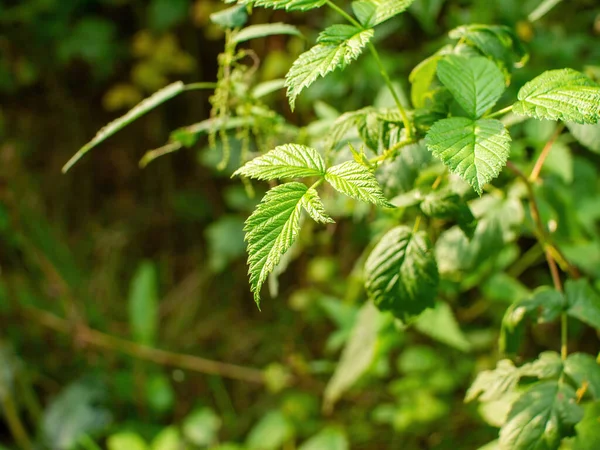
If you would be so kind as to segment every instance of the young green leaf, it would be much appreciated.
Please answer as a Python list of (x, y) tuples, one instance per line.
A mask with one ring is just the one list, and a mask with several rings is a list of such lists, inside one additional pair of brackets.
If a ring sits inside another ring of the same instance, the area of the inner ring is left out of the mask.
[(458, 195), (454, 193), (446, 191), (434, 191), (427, 195), (420, 204), (420, 208), (424, 214), (430, 217), (455, 220), (460, 228), (470, 240), (473, 236), (477, 226), (477, 222), (466, 202)]
[(283, 34), (288, 35), (303, 36), (295, 26), (283, 23), (270, 23), (268, 24), (263, 24), (251, 25), (242, 29), (232, 37), (232, 42), (239, 43), (258, 38), (275, 35), (279, 35)]
[(417, 316), (426, 309), (434, 306), (437, 293), (439, 278), (437, 266), (433, 253), (432, 246), (425, 232), (413, 233), (411, 229), (405, 226), (398, 226), (387, 232), (374, 248), (367, 260), (365, 266), (366, 288), (367, 292), (378, 308), (384, 311), (390, 310), (400, 320), (407, 321)]
[(506, 423), (500, 431), (500, 448), (504, 450), (558, 449), (562, 437), (568, 435), (574, 424), (580, 421), (583, 415), (583, 410), (576, 402), (576, 392), (571, 386), (553, 381), (537, 383), (527, 390), (513, 405)]
[[(238, 3), (245, 4), (252, 4), (255, 6), (276, 9), (284, 9), (288, 11), (305, 11), (323, 6), (326, 2), (326, 0), (238, 0)], [(232, 2), (236, 0), (227, 0), (227, 2)]]
[(338, 68), (343, 68), (358, 57), (373, 35), (373, 29), (362, 30), (348, 25), (335, 25), (322, 32), (319, 38), (319, 43), (299, 56), (293, 64), (286, 76), (287, 93), (292, 110), (294, 109), (296, 97), (306, 88), (312, 84), (318, 77), (322, 77)]
[(309, 188), (301, 200), (302, 206), (306, 212), (310, 215), (312, 219), (319, 223), (334, 223), (334, 220), (329, 217), (325, 210), (324, 206), (317, 192), (314, 188)]
[(486, 402), (496, 400), (500, 398), (505, 394), (514, 391), (517, 386), (521, 376), (518, 368), (514, 366), (513, 362), (507, 359), (499, 360), (495, 369), (491, 370), (486, 370), (479, 372), (475, 380), (469, 388), (465, 397), (465, 402), (471, 401), (477, 398), (482, 402)]
[(157, 276), (155, 265), (149, 261), (144, 261), (139, 266), (135, 273), (131, 282), (128, 300), (129, 320), (132, 334), (135, 340), (140, 343), (146, 345), (154, 345), (158, 326), (158, 304), (159, 300), (158, 295)]
[(83, 156), (94, 147), (102, 142), (141, 116), (168, 100), (174, 97), (184, 91), (184, 84), (180, 81), (169, 85), (158, 91), (140, 103), (130, 110), (124, 115), (101, 128), (93, 139), (82, 147), (62, 168), (62, 172), (65, 173)]
[(314, 149), (307, 146), (295, 144), (286, 144), (277, 147), (263, 155), (253, 159), (236, 171), (232, 176), (244, 176), (261, 180), (285, 179), (318, 176), (325, 176), (325, 164), (320, 154)]
[(513, 106), (514, 113), (540, 119), (561, 120), (579, 123), (596, 124), (600, 118), (600, 87), (583, 74), (572, 69), (559, 69), (545, 72), (524, 85), (518, 93), (518, 101)]
[(522, 377), (536, 377), (539, 379), (558, 379), (562, 373), (564, 368), (562, 359), (558, 353), (551, 351), (546, 351), (541, 353), (537, 359), (520, 367), (519, 372)]
[(510, 135), (502, 123), (494, 119), (480, 119), (476, 121), (461, 117), (455, 117), (438, 121), (434, 124), (426, 135), (425, 142), (428, 149), (455, 173), (468, 182), (480, 196), (485, 185), (498, 175), (505, 164), (510, 152)]
[(469, 57), (454, 55), (447, 55), (437, 63), (437, 74), (440, 80), (450, 91), (461, 107), (474, 119), (481, 117), (486, 111), (495, 105), (505, 89), (504, 76), (496, 64), (484, 57)]
[(247, 220), (245, 225), (246, 237), (248, 244), (248, 261), (251, 289), (254, 294), (255, 303), (260, 306), (260, 291), (269, 274), (279, 262), (282, 254), (288, 250), (294, 241), (300, 229), (300, 218), (302, 203), (302, 197), (307, 193), (307, 187), (302, 183), (292, 182), (277, 186), (269, 190), (254, 212)]
[(248, 14), (245, 6), (241, 5), (237, 5), (232, 7), (216, 12), (210, 15), (210, 21), (218, 25), (223, 28), (230, 29), (240, 27), (246, 23), (248, 18)]
[(585, 389), (585, 393), (595, 400), (600, 400), (600, 365), (591, 355), (580, 353), (573, 353), (568, 356), (564, 364), (564, 373), (573, 380), (578, 388)]
[(354, 13), (361, 24), (365, 27), (373, 27), (405, 11), (415, 0), (360, 0), (352, 3), (352, 8)]
[(393, 208), (394, 207), (385, 197), (380, 186), (372, 172), (366, 167), (353, 161), (348, 161), (327, 169), (325, 178), (332, 186), (336, 190), (355, 199), (385, 207)]
[(421, 108), (425, 107), (427, 94), (430, 92), (431, 85), (434, 80), (437, 70), (438, 63), (443, 56), (439, 54), (434, 54), (421, 62), (412, 70), (409, 76), (409, 80), (411, 84), (411, 99), (412, 103), (415, 108)]

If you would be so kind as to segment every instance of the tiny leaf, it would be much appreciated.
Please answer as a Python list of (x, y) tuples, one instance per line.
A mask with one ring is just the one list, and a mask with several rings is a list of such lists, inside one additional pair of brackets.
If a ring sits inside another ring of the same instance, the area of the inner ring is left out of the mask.
[(494, 119), (486, 119), (472, 120), (461, 117), (455, 117), (438, 121), (431, 128), (426, 136), (425, 142), (428, 149), (455, 173), (468, 182), (480, 196), (485, 185), (498, 175), (505, 164), (510, 152), (510, 135), (502, 123)]
[(405, 226), (398, 226), (386, 233), (373, 249), (366, 262), (365, 266), (366, 288), (368, 293), (378, 308), (384, 311), (390, 310), (400, 320), (407, 321), (418, 315), (428, 308), (433, 307), (437, 293), (439, 278), (437, 266), (430, 241), (424, 232), (413, 233), (411, 229)]
[(322, 32), (319, 38), (319, 43), (306, 52), (302, 53), (293, 64), (286, 76), (287, 93), (292, 110), (294, 109), (296, 97), (319, 77), (323, 77), (338, 68), (344, 68), (359, 56), (373, 35), (373, 29), (362, 30), (348, 25), (335, 25)]
[(486, 111), (495, 105), (505, 89), (504, 76), (496, 64), (484, 57), (469, 57), (454, 55), (447, 55), (437, 63), (437, 73), (440, 80), (450, 91), (462, 108), (474, 119), (481, 117)]
[(513, 113), (530, 116), (539, 119), (561, 120), (579, 123), (596, 124), (600, 116), (600, 87), (583, 74), (572, 69), (559, 69), (545, 72), (524, 85), (518, 93), (518, 101), (513, 106)]
[(327, 169), (325, 179), (338, 191), (355, 199), (375, 204), (380, 206), (393, 208), (384, 195), (380, 186), (372, 172), (364, 166), (353, 161), (348, 161)]
[(239, 175), (262, 180), (285, 179), (318, 176), (323, 176), (325, 173), (325, 164), (321, 156), (315, 149), (303, 145), (293, 144), (286, 144), (277, 147), (263, 155), (253, 159), (235, 172), (233, 176)]

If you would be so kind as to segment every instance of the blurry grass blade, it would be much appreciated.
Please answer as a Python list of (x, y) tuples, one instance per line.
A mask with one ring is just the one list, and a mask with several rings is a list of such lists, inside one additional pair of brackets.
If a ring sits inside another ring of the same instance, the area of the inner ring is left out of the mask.
[(534, 22), (538, 20), (548, 13), (548, 12), (563, 0), (542, 0), (540, 4), (528, 15), (528, 19), (530, 22)]
[(151, 150), (145, 153), (143, 157), (139, 160), (139, 167), (144, 168), (151, 162), (158, 158), (167, 154), (172, 153), (182, 148), (182, 144), (179, 142), (173, 142), (165, 145), (156, 149)]
[(279, 35), (284, 34), (288, 35), (303, 36), (295, 26), (279, 22), (276, 23), (252, 25), (244, 28), (234, 35), (232, 42), (239, 43), (253, 39), (275, 35)]
[(156, 269), (153, 263), (149, 261), (144, 261), (139, 266), (131, 282), (130, 291), (128, 302), (129, 310), (129, 318), (132, 334), (134, 339), (141, 344), (150, 345), (154, 344), (156, 338), (158, 314), (158, 300), (157, 277)]
[(169, 85), (158, 91), (148, 98), (144, 100), (124, 115), (117, 119), (111, 122), (100, 130), (92, 140), (85, 145), (63, 166), (62, 172), (65, 173), (82, 157), (91, 149), (129, 124), (141, 116), (153, 109), (159, 105), (181, 93), (185, 88), (183, 82), (179, 81)]
[(275, 80), (266, 81), (258, 84), (253, 88), (251, 92), (251, 96), (258, 99), (285, 87), (285, 79), (273, 79)]

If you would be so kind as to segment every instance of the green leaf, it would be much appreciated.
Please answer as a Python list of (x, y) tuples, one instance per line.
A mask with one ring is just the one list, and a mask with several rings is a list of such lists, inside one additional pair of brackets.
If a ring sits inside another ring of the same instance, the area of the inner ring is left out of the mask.
[(153, 345), (156, 339), (158, 324), (158, 278), (155, 266), (151, 261), (144, 261), (139, 266), (135, 273), (131, 282), (128, 300), (129, 320), (132, 335), (135, 341), (145, 345)]
[(149, 449), (144, 439), (137, 434), (133, 432), (121, 432), (112, 435), (108, 437), (107, 442), (107, 446), (108, 450), (145, 450)]
[(331, 220), (325, 214), (316, 192), (309, 190), (303, 183), (291, 182), (274, 187), (268, 192), (251, 216), (245, 222), (246, 239), (248, 243), (248, 261), (251, 289), (254, 294), (255, 303), (260, 306), (260, 290), (268, 276), (279, 262), (283, 253), (287, 251), (293, 243), (300, 229), (300, 216), (303, 206), (312, 217), (319, 222), (327, 222)]
[(352, 3), (352, 8), (354, 13), (361, 24), (365, 27), (373, 27), (405, 11), (415, 0), (361, 0)]
[(175, 393), (168, 376), (160, 372), (155, 374), (150, 374), (146, 381), (146, 387), (145, 385), (147, 403), (151, 410), (159, 414), (171, 411), (175, 403)]
[(365, 267), (366, 288), (369, 295), (379, 309), (384, 311), (389, 310), (398, 318), (406, 322), (421, 313), (426, 309), (433, 307), (437, 293), (439, 278), (438, 271), (431, 244), (426, 233), (422, 232), (413, 233), (411, 229), (405, 226), (398, 226), (386, 233), (373, 249), (366, 262)]
[(194, 411), (185, 418), (182, 425), (182, 431), (185, 439), (196, 446), (203, 447), (210, 446), (216, 442), (218, 437), (218, 432), (222, 425), (222, 421), (212, 409), (205, 407)]
[(272, 411), (264, 415), (260, 421), (253, 427), (248, 436), (246, 443), (248, 450), (276, 450), (284, 447), (285, 443), (292, 438), (294, 431), (293, 427), (289, 420), (279, 411)]
[(349, 389), (369, 370), (376, 357), (379, 340), (379, 333), (385, 322), (385, 317), (375, 308), (371, 302), (367, 302), (362, 307), (358, 314), (348, 340), (344, 348), (339, 362), (332, 377), (327, 384), (324, 393), (324, 407), (325, 411), (331, 411), (336, 401)]
[(331, 427), (327, 427), (309, 439), (300, 446), (297, 450), (348, 450), (349, 446), (348, 439), (342, 429)]
[(254, 39), (275, 35), (279, 35), (283, 34), (288, 35), (303, 36), (295, 26), (279, 22), (275, 23), (251, 25), (242, 29), (232, 37), (232, 42), (239, 43)]
[(595, 402), (584, 406), (584, 414), (583, 418), (575, 427), (577, 433), (572, 446), (572, 450), (596, 450), (600, 448), (600, 401)]
[(334, 223), (333, 219), (327, 215), (323, 204), (317, 192), (314, 188), (309, 188), (304, 195), (301, 200), (302, 206), (306, 212), (310, 215), (312, 219), (319, 223)]
[(574, 424), (581, 420), (583, 413), (581, 407), (576, 404), (576, 394), (573, 388), (565, 384), (559, 384), (554, 381), (536, 383), (516, 400), (509, 414), (507, 423), (500, 430), (500, 448), (508, 450), (557, 450), (563, 436), (568, 435)]
[(94, 138), (80, 149), (62, 168), (62, 172), (65, 173), (83, 156), (94, 147), (141, 116), (163, 103), (184, 91), (184, 85), (180, 80), (167, 86), (141, 102), (124, 115), (100, 129)]
[(443, 191), (435, 191), (425, 196), (419, 207), (424, 214), (430, 217), (455, 220), (460, 228), (468, 238), (472, 238), (478, 223), (466, 202), (457, 194), (445, 190)]
[(420, 332), (436, 340), (459, 350), (466, 352), (470, 350), (471, 345), (462, 331), (449, 305), (444, 302), (436, 302), (434, 308), (425, 310), (416, 320), (414, 324), (415, 328)]
[(545, 72), (524, 85), (518, 93), (518, 101), (513, 106), (513, 113), (524, 115), (540, 119), (561, 120), (579, 123), (596, 124), (600, 118), (600, 87), (583, 74), (572, 69), (559, 69)]
[(600, 122), (596, 124), (579, 124), (572, 122), (567, 122), (566, 125), (573, 136), (583, 146), (596, 153), (600, 153)]
[(573, 380), (578, 388), (585, 389), (584, 393), (588, 393), (595, 400), (600, 400), (600, 364), (591, 355), (580, 353), (575, 353), (568, 356), (564, 364), (564, 373)]
[(326, 0), (245, 0), (238, 3), (251, 4), (255, 6), (277, 9), (284, 9), (288, 11), (305, 11), (323, 6), (326, 2)]
[(551, 351), (546, 351), (541, 353), (537, 359), (520, 367), (519, 371), (521, 376), (534, 377), (541, 379), (558, 379), (563, 371), (563, 361), (558, 353)]
[(319, 43), (299, 56), (293, 64), (286, 76), (287, 94), (292, 111), (294, 109), (296, 97), (306, 88), (312, 84), (318, 77), (322, 77), (338, 68), (343, 68), (358, 57), (373, 35), (373, 29), (362, 30), (348, 25), (335, 25), (324, 30), (319, 37)]
[(331, 184), (333, 188), (342, 193), (358, 200), (375, 204), (379, 206), (393, 208), (384, 195), (380, 186), (372, 172), (364, 166), (353, 161), (348, 161), (327, 169), (325, 179)]
[(426, 106), (426, 99), (431, 87), (432, 82), (434, 81), (437, 70), (438, 63), (442, 57), (440, 54), (435, 54), (422, 61), (412, 70), (409, 76), (409, 80), (411, 84), (411, 99), (412, 103), (415, 108), (422, 108)]
[(568, 306), (567, 312), (569, 316), (573, 317), (600, 331), (600, 298), (596, 292), (592, 289), (587, 280), (583, 279), (577, 280), (568, 280), (565, 284), (565, 295), (567, 300)]
[(437, 74), (440, 80), (449, 90), (462, 108), (474, 119), (481, 117), (486, 111), (495, 105), (505, 89), (504, 76), (496, 64), (484, 57), (467, 57), (456, 55), (447, 55), (437, 63)]
[(241, 5), (238, 5), (213, 13), (210, 16), (210, 21), (218, 25), (223, 28), (230, 29), (240, 27), (244, 25), (247, 22), (248, 16), (245, 6)]
[(170, 426), (161, 430), (154, 438), (151, 445), (151, 450), (180, 450), (182, 446), (182, 443), (179, 430), (176, 426)]
[(455, 173), (468, 182), (480, 196), (485, 185), (498, 175), (505, 164), (510, 152), (510, 135), (502, 123), (494, 119), (486, 119), (472, 120), (460, 117), (455, 117), (441, 120), (435, 123), (426, 135), (425, 142), (428, 149)]
[(286, 144), (277, 147), (263, 155), (253, 159), (235, 172), (232, 176), (244, 176), (261, 180), (285, 179), (317, 176), (325, 176), (325, 164), (321, 156), (315, 149), (303, 145), (293, 144)]
[(493, 401), (499, 399), (505, 394), (514, 391), (517, 386), (521, 376), (518, 368), (514, 366), (512, 361), (505, 359), (498, 361), (495, 370), (486, 370), (479, 372), (475, 380), (469, 388), (466, 394), (464, 401), (469, 402), (479, 397), (479, 400), (483, 402)]

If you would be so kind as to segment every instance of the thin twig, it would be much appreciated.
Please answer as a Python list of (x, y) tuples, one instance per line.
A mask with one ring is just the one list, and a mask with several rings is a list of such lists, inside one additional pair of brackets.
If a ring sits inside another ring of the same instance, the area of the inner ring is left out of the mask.
[(563, 130), (564, 126), (561, 122), (556, 128), (554, 132), (550, 138), (545, 145), (533, 168), (529, 177), (529, 182), (534, 183), (538, 178), (544, 163), (551, 149)]
[(205, 374), (216, 375), (224, 377), (254, 383), (261, 384), (265, 382), (264, 375), (261, 370), (236, 365), (207, 359), (192, 355), (176, 353), (147, 346), (106, 334), (83, 325), (74, 330), (70, 322), (51, 313), (32, 307), (24, 307), (23, 312), (29, 318), (48, 328), (63, 334), (71, 334), (75, 332), (77, 341), (110, 351), (117, 351), (138, 359), (152, 362), (156, 364), (180, 368)]

